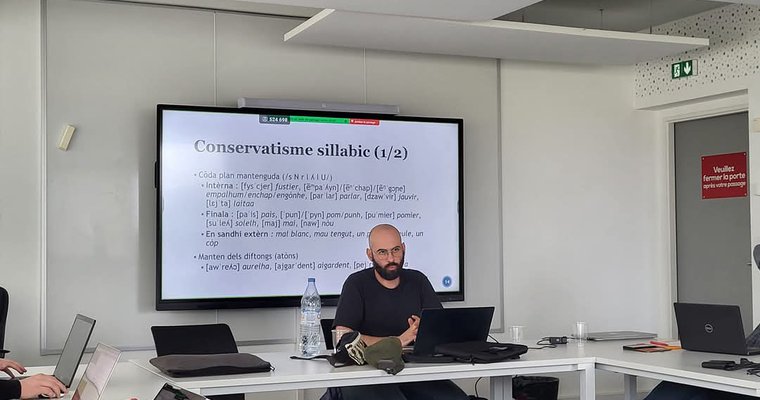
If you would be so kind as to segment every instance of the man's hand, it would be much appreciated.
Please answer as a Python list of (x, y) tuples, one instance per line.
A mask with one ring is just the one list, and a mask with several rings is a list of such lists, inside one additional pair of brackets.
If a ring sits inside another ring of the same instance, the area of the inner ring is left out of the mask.
[(12, 378), (14, 377), (13, 369), (14, 370), (19, 373), (25, 373), (26, 369), (19, 363), (15, 361), (8, 359), (0, 359), (0, 369), (7, 374)]
[(407, 346), (416, 339), (416, 337), (420, 319), (419, 316), (413, 315), (408, 319), (409, 328), (399, 336), (402, 346)]
[(21, 399), (27, 399), (36, 398), (41, 395), (51, 398), (57, 398), (66, 393), (67, 389), (59, 380), (52, 376), (41, 374), (37, 374), (24, 379), (20, 380), (21, 386)]

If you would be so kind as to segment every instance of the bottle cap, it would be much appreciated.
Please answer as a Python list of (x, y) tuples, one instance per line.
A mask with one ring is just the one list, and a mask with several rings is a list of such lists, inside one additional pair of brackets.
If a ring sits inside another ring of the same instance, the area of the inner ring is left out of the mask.
[(315, 282), (315, 278), (311, 277), (309, 279), (308, 277), (308, 282)]

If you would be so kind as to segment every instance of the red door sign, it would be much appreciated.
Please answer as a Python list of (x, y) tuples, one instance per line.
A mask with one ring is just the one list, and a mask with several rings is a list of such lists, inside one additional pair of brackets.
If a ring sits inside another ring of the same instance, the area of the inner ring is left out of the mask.
[(707, 199), (740, 197), (746, 197), (748, 192), (747, 185), (747, 156), (746, 152), (736, 153), (702, 156), (702, 198)]

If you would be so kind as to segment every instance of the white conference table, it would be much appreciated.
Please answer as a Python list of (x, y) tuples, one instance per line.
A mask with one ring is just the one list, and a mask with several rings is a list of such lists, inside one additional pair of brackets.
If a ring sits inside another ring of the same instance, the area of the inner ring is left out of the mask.
[[(726, 371), (701, 368), (701, 361), (713, 359), (738, 360), (739, 356), (678, 350), (659, 353), (642, 353), (622, 350), (622, 345), (641, 341), (612, 341), (608, 342), (589, 342), (582, 346), (572, 343), (552, 349), (530, 350), (518, 360), (489, 364), (407, 364), (404, 370), (394, 376), (368, 366), (357, 366), (334, 368), (324, 360), (314, 361), (292, 360), (287, 352), (256, 354), (276, 367), (273, 372), (189, 378), (173, 378), (166, 376), (145, 360), (133, 360), (119, 363), (110, 379), (103, 396), (103, 400), (153, 399), (163, 384), (168, 382), (205, 396), (223, 394), (264, 392), (449, 379), (491, 377), (491, 399), (511, 399), (511, 375), (569, 372), (579, 372), (581, 400), (595, 399), (595, 370), (600, 370), (624, 374), (626, 400), (636, 399), (637, 377), (644, 377), (760, 397), (760, 377), (749, 375), (744, 371)], [(30, 367), (27, 374), (52, 373), (53, 367)], [(69, 399), (85, 368), (82, 364), (68, 396)], [(746, 358), (760, 363), (760, 356)]]
[(407, 363), (405, 368), (397, 375), (391, 375), (367, 365), (334, 368), (325, 360), (292, 360), (289, 353), (257, 353), (259, 357), (271, 363), (275, 368), (273, 372), (233, 375), (185, 378), (172, 378), (165, 375), (145, 360), (131, 360), (137, 365), (179, 386), (204, 396), (238, 393), (247, 393), (367, 385), (468, 378), (491, 377), (491, 399), (511, 399), (511, 379), (512, 375), (570, 372), (579, 372), (580, 377), (581, 399), (591, 400), (595, 399), (595, 381), (594, 358), (585, 354), (585, 348), (572, 345), (557, 349), (531, 350), (518, 360), (487, 364), (464, 364), (460, 363), (432, 364)]
[[(746, 374), (746, 370), (729, 371), (701, 368), (701, 362), (708, 360), (732, 360), (737, 361), (743, 356), (678, 350), (656, 353), (644, 353), (623, 350), (622, 345), (628, 343), (636, 343), (642, 341), (633, 341), (623, 342), (616, 341), (612, 342), (593, 343), (589, 348), (595, 357), (596, 369), (624, 374), (624, 386), (625, 400), (631, 400), (636, 399), (637, 387), (637, 377), (642, 377), (668, 381), (752, 396), (760, 397), (760, 377)], [(752, 361), (760, 363), (760, 356), (746, 357)]]
[[(152, 373), (130, 362), (119, 362), (115, 368), (108, 382), (100, 400), (127, 400), (132, 398), (136, 398), (140, 400), (152, 400), (167, 380), (158, 375)], [(63, 398), (64, 400), (71, 399), (76, 388), (86, 368), (86, 364), (83, 364), (78, 367), (77, 372), (68, 393)], [(42, 367), (29, 367), (24, 375), (27, 376), (40, 373), (47, 374), (52, 374), (55, 368), (54, 366), (44, 366)]]
[[(760, 397), (760, 377), (749, 375), (744, 371), (726, 371), (701, 368), (701, 361), (713, 359), (738, 360), (739, 356), (678, 350), (658, 353), (641, 353), (621, 349), (624, 344), (641, 342), (641, 340), (627, 341), (588, 342), (581, 346), (576, 343), (561, 345), (554, 349), (530, 350), (518, 360), (491, 364), (406, 364), (406, 368), (396, 376), (365, 366), (333, 368), (325, 361), (290, 360), (288, 353), (262, 353), (257, 355), (275, 365), (276, 371), (266, 373), (190, 378), (172, 378), (164, 375), (146, 360), (131, 360), (137, 365), (177, 385), (206, 396), (220, 394), (275, 391), (435, 380), (486, 377), (491, 377), (491, 398), (496, 399), (511, 399), (511, 375), (569, 372), (579, 372), (581, 399), (590, 400), (595, 398), (595, 369), (623, 374), (625, 400), (634, 400), (637, 395), (637, 377), (644, 377)], [(760, 356), (747, 358), (760, 363)]]

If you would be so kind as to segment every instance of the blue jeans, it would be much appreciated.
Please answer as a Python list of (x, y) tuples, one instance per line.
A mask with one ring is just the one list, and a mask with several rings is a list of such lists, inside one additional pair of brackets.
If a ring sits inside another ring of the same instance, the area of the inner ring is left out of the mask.
[(709, 389), (664, 381), (659, 384), (646, 396), (644, 400), (749, 400), (754, 399), (753, 397)]

